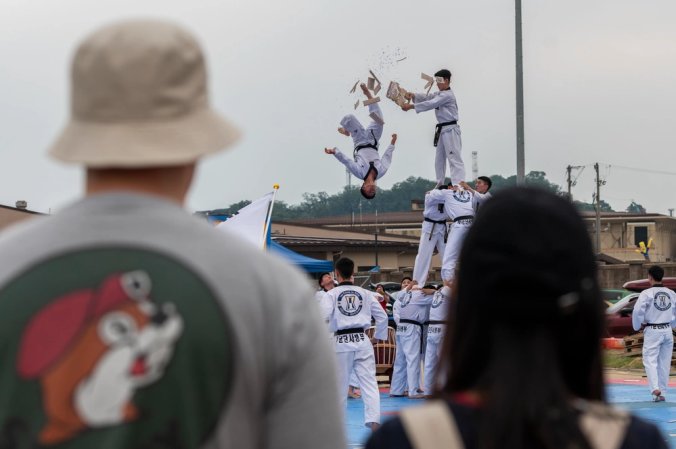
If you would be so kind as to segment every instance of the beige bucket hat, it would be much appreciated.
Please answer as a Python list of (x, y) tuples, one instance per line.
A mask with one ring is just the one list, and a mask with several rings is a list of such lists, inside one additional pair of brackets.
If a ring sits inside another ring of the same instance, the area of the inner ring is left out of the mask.
[(83, 41), (77, 49), (72, 63), (71, 82), (71, 119), (49, 151), (51, 156), (65, 162), (77, 163), (94, 168), (112, 167), (133, 168), (183, 164), (197, 160), (201, 156), (222, 150), (234, 143), (240, 134), (236, 128), (209, 107), (205, 60), (199, 45), (192, 35), (177, 25), (159, 21), (126, 21), (102, 28)]

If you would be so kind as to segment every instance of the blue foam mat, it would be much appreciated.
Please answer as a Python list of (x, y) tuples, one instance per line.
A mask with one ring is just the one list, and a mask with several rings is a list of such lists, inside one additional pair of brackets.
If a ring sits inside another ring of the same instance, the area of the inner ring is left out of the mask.
[[(651, 397), (646, 385), (623, 385), (613, 384), (607, 386), (607, 395), (610, 402), (621, 408), (628, 410), (638, 416), (658, 426), (672, 449), (676, 449), (676, 389), (672, 390), (673, 397), (667, 396), (667, 402), (659, 403), (650, 402)], [(348, 399), (346, 421), (348, 445), (349, 448), (362, 448), (370, 434), (370, 430), (364, 427), (363, 414), (363, 403), (361, 399)], [(381, 412), (383, 421), (395, 414), (402, 408), (421, 403), (421, 400), (411, 400), (404, 398), (390, 398), (387, 394), (381, 393)]]

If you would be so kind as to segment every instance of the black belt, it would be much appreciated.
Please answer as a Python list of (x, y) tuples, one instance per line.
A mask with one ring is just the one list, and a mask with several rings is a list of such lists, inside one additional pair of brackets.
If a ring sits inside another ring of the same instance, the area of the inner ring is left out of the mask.
[(436, 125), (434, 137), (434, 147), (438, 146), (438, 142), (443, 127), (457, 124), (457, 120), (452, 121), (440, 123)]
[(650, 327), (660, 329), (665, 329), (663, 328), (671, 327), (671, 323), (650, 323), (645, 325), (647, 326), (645, 327)]
[(339, 330), (334, 333), (334, 336), (344, 335), (351, 334), (364, 333), (364, 329), (362, 328), (349, 328), (345, 329)]
[(402, 323), (407, 324), (411, 324), (415, 325), (419, 327), (421, 331), (420, 338), (420, 353), (423, 354), (423, 341), (422, 337), (423, 331), (423, 323), (418, 322), (418, 321), (406, 319), (400, 319), (399, 321), (400, 325)]
[(437, 221), (424, 217), (424, 221), (433, 223), (433, 226), (428, 239), (430, 242), (435, 229), (435, 227), (438, 223), (445, 226), (444, 239), (444, 243), (447, 243), (448, 232), (448, 228), (444, 225), (446, 225), (446, 221), (445, 220)]
[(353, 155), (357, 155), (355, 154), (362, 149), (369, 148), (376, 149), (374, 150), (378, 151), (378, 140), (375, 136), (374, 132), (371, 128), (371, 133), (374, 140), (374, 142), (372, 143), (364, 144), (356, 146), (354, 149)]
[(376, 150), (377, 151), (378, 151), (378, 147), (374, 144), (371, 143), (367, 144), (359, 145), (353, 149), (355, 153), (363, 149), (367, 148), (371, 148)]
[(473, 220), (474, 217), (472, 216), (461, 216), (453, 219), (453, 222), (457, 222), (465, 220)]
[(426, 325), (432, 325), (447, 324), (447, 321), (437, 320), (430, 320), (423, 323)]

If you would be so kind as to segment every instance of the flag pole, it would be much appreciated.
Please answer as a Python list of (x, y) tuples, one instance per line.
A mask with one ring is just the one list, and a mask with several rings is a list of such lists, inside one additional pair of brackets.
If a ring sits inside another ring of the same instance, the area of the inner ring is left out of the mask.
[(273, 184), (273, 195), (269, 205), (268, 204), (268, 209), (265, 223), (264, 227), (263, 238), (263, 248), (266, 249), (267, 247), (267, 236), (271, 221), (271, 216), (276, 196), (277, 192), (279, 188), (279, 184)]

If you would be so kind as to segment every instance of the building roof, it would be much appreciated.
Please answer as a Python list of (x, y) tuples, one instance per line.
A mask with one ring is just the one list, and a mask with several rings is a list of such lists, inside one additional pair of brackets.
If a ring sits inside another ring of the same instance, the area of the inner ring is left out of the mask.
[[(345, 248), (356, 250), (362, 249), (372, 251), (376, 244), (375, 239), (365, 240), (329, 238), (295, 237), (293, 236), (273, 235), (273, 240), (287, 247), (306, 251), (319, 250), (326, 251), (341, 250)], [(388, 241), (378, 240), (376, 245), (380, 248), (398, 251), (417, 251), (418, 246), (417, 242), (409, 241)]]
[(46, 214), (40, 212), (34, 211), (27, 209), (8, 206), (0, 204), (0, 208), (19, 212), (31, 214), (41, 215), (45, 215)]
[(293, 220), (287, 220), (286, 223), (297, 225), (307, 225), (334, 226), (338, 225), (358, 227), (362, 225), (385, 224), (410, 223), (419, 223), (423, 220), (422, 209), (415, 211), (389, 212), (374, 214), (375, 213), (348, 215), (343, 215), (330, 217), (312, 218), (308, 218)]
[[(372, 226), (378, 224), (389, 225), (419, 223), (423, 220), (422, 210), (414, 211), (392, 212), (381, 213), (377, 214), (371, 213), (359, 215), (344, 215), (328, 217), (314, 218), (308, 218), (293, 220), (287, 220), (282, 223), (298, 225), (333, 226), (348, 226), (357, 228), (361, 226)], [(641, 220), (670, 219), (676, 219), (662, 214), (652, 213), (641, 214), (624, 212), (601, 212), (600, 219), (618, 219)], [(595, 218), (595, 212), (591, 211), (584, 211), (580, 213), (583, 219), (591, 219)]]
[[(600, 217), (603, 219), (617, 218), (632, 219), (639, 219), (643, 220), (648, 219), (664, 218), (669, 219), (674, 219), (674, 217), (667, 216), (662, 214), (652, 213), (648, 213), (642, 214), (638, 213), (618, 212), (601, 212)], [(591, 218), (595, 218), (596, 214), (592, 211), (584, 211), (580, 212), (581, 216), (586, 219)]]

